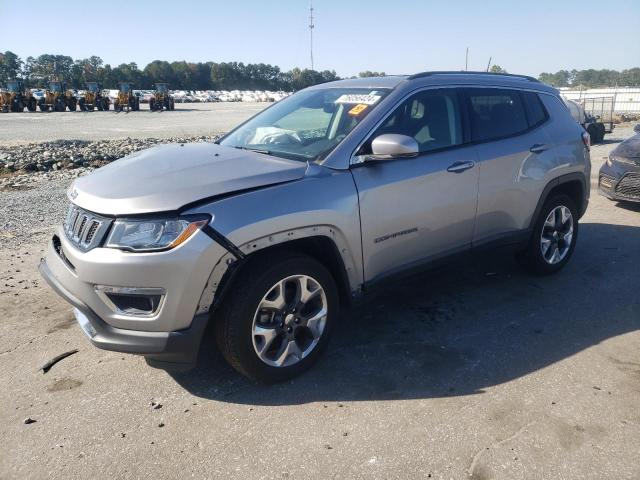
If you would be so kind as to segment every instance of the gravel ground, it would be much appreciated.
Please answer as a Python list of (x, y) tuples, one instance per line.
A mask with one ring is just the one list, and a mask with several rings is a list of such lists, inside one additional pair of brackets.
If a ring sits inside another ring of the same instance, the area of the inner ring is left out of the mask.
[[(525, 276), (510, 259), (483, 258), (433, 274), (392, 284), (367, 304), (344, 312), (328, 351), (318, 365), (297, 380), (269, 387), (253, 385), (227, 367), (206, 341), (198, 370), (176, 376), (148, 367), (142, 358), (98, 350), (90, 345), (73, 319), (69, 307), (41, 281), (36, 268), (56, 216), (59, 220), (67, 204), (63, 193), (70, 179), (45, 180), (46, 175), (75, 175), (78, 169), (38, 174), (38, 188), (0, 192), (2, 235), (15, 235), (0, 247), (0, 386), (0, 479), (85, 478), (235, 478), (285, 479), (306, 478), (571, 479), (639, 479), (640, 430), (640, 299), (637, 268), (640, 261), (640, 208), (608, 201), (595, 191), (598, 169), (609, 152), (632, 129), (618, 128), (606, 144), (592, 147), (592, 196), (573, 259), (560, 274), (545, 278)], [(49, 358), (74, 349), (79, 350), (44, 374), (39, 369)]]
[(169, 112), (150, 112), (147, 105), (141, 105), (142, 111), (125, 113), (107, 112), (33, 112), (0, 114), (0, 145), (13, 145), (33, 142), (35, 138), (41, 141), (70, 140), (95, 140), (133, 138), (163, 138), (175, 136), (199, 136), (227, 130), (270, 105), (270, 103), (246, 103), (242, 102), (226, 103), (176, 104), (176, 110)]

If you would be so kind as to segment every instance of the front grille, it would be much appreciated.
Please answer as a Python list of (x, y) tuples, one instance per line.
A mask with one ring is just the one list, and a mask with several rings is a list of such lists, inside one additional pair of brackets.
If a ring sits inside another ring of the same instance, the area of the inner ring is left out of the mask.
[(111, 223), (110, 219), (100, 216), (84, 210), (72, 204), (69, 208), (64, 224), (64, 231), (67, 238), (70, 242), (82, 251), (87, 251), (99, 245), (102, 241)]
[(616, 187), (616, 193), (620, 196), (633, 199), (640, 199), (640, 173), (627, 173), (619, 182)]

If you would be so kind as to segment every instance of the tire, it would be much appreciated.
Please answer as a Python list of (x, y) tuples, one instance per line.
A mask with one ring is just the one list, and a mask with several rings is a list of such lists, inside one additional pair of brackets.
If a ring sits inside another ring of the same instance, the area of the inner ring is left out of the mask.
[(589, 133), (591, 141), (591, 144), (597, 144), (598, 142), (598, 129), (596, 125), (595, 124), (591, 124), (587, 129), (588, 134)]
[(598, 125), (598, 143), (603, 143), (606, 131), (605, 130), (605, 125), (601, 123), (599, 124)]
[(81, 100), (78, 102), (79, 104), (80, 111), (87, 111), (87, 106), (84, 100)]
[(103, 110), (105, 111), (109, 111), (110, 107), (110, 105), (109, 100), (105, 98), (103, 102)]
[[(249, 260), (239, 273), (226, 297), (214, 315), (215, 336), (219, 350), (230, 365), (239, 372), (252, 379), (264, 383), (272, 383), (287, 380), (302, 373), (312, 365), (326, 346), (338, 314), (338, 294), (334, 279), (323, 265), (311, 257), (295, 253), (275, 253)], [(285, 318), (276, 309), (258, 309), (265, 302), (276, 302), (266, 297), (279, 291), (288, 293), (282, 297), (287, 299), (290, 307), (295, 297), (294, 290), (300, 292), (301, 280), (316, 291), (310, 300), (298, 310), (302, 315), (316, 318), (313, 329), (318, 333), (312, 336), (312, 328), (305, 327), (306, 320), (301, 320), (289, 309)], [(270, 342), (267, 336), (256, 335), (254, 327), (273, 335)], [(257, 319), (273, 316), (266, 324)], [(258, 348), (264, 348), (264, 359), (258, 353)], [(298, 353), (288, 353), (296, 348)], [(265, 329), (257, 324), (268, 325)]]
[(152, 97), (149, 101), (149, 107), (150, 111), (154, 111), (155, 109), (155, 101)]
[(42, 112), (46, 112), (48, 109), (48, 108), (44, 103), (40, 103), (39, 106), (40, 111)]
[[(69, 101), (68, 108), (70, 112), (75, 112), (77, 109), (77, 104), (75, 100)], [(64, 109), (63, 110), (64, 112)]]
[[(546, 275), (556, 273), (566, 265), (573, 254), (579, 233), (578, 212), (575, 202), (569, 196), (562, 194), (556, 194), (546, 200), (536, 220), (530, 241), (523, 255), (524, 264), (529, 272), (538, 275)], [(565, 215), (567, 211), (571, 214), (571, 232), (568, 226), (569, 219)], [(554, 212), (551, 222), (556, 224), (551, 227), (547, 221), (552, 213)], [(558, 211), (562, 217), (558, 224)], [(570, 239), (565, 238), (570, 232)], [(555, 247), (557, 254), (553, 251)]]
[(28, 102), (27, 108), (29, 112), (35, 112), (37, 107), (37, 104), (35, 98), (30, 98)]

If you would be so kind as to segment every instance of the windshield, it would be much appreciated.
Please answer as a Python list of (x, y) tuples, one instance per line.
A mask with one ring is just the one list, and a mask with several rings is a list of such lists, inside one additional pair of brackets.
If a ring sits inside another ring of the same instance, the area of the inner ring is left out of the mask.
[(158, 84), (157, 87), (157, 91), (161, 93), (166, 93), (168, 89), (168, 86), (164, 84)]
[(94, 93), (98, 91), (98, 84), (96, 83), (88, 83), (87, 86), (88, 91), (93, 92), (95, 92)]
[(219, 144), (232, 147), (258, 151), (275, 156), (305, 161), (315, 161), (324, 159), (370, 111), (374, 109), (388, 93), (389, 89), (353, 88), (327, 88), (302, 91), (283, 100), (255, 117), (226, 136)]
[(17, 92), (19, 91), (18, 82), (8, 82), (7, 85), (7, 90), (10, 92)]
[(130, 85), (128, 84), (121, 84), (120, 89), (123, 92), (128, 93), (130, 90)]
[(50, 86), (50, 90), (53, 92), (60, 92), (62, 91), (62, 87), (60, 83), (51, 83)]

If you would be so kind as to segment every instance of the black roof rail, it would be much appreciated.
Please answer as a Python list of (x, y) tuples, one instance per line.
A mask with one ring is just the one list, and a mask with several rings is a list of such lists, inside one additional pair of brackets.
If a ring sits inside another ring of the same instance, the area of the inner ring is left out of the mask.
[(457, 74), (466, 75), (486, 75), (501, 76), (521, 79), (538, 83), (541, 83), (535, 78), (530, 76), (514, 74), (504, 73), (500, 73), (480, 71), (426, 71), (409, 76), (408, 80), (427, 77), (434, 75), (459, 75)]

